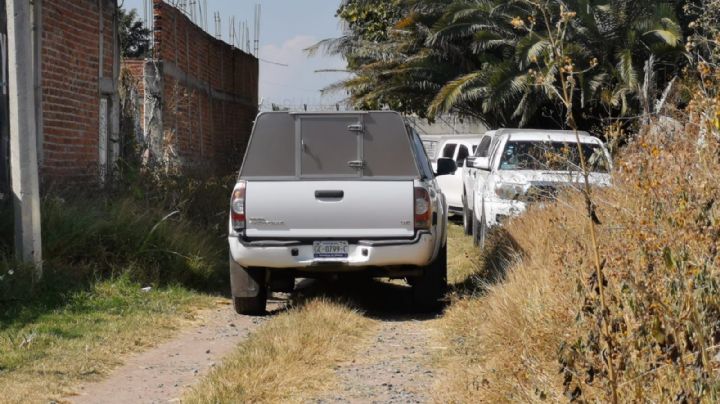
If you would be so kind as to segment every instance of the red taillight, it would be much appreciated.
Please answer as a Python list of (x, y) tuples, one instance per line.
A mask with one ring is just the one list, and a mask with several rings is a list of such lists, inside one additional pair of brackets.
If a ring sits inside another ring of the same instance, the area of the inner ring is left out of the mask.
[(239, 230), (245, 228), (246, 215), (245, 210), (246, 183), (243, 180), (237, 183), (232, 195), (231, 202), (231, 215), (232, 225), (234, 229)]
[(431, 227), (432, 207), (428, 191), (425, 188), (419, 187), (414, 188), (414, 216), (415, 228), (416, 230), (423, 229), (428, 229)]

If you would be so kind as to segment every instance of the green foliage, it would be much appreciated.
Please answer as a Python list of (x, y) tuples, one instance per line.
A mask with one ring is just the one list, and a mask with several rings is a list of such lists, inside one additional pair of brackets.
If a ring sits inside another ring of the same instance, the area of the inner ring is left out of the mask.
[[(156, 285), (180, 284), (193, 289), (223, 291), (226, 284), (227, 250), (225, 236), (227, 221), (227, 204), (232, 182), (231, 178), (201, 180), (184, 177), (160, 177), (136, 170), (132, 176), (127, 170), (124, 182), (115, 183), (114, 187), (98, 193), (81, 193), (63, 198), (59, 196), (46, 196), (41, 205), (45, 281), (34, 287), (34, 293), (53, 293), (59, 278), (63, 288), (82, 288), (95, 280), (127, 275), (134, 281)], [(31, 288), (30, 269), (19, 266), (11, 259), (13, 246), (12, 205), (7, 202), (0, 207), (0, 299), (15, 300), (28, 297)]]
[(96, 198), (89, 201), (66, 201), (59, 198), (49, 198), (42, 203), (43, 229), (44, 281), (31, 288), (30, 268), (16, 265), (10, 258), (7, 235), (3, 235), (3, 250), (7, 253), (0, 263), (0, 295), (3, 300), (25, 299), (32, 294), (55, 293), (60, 278), (63, 288), (83, 287), (96, 279), (105, 279), (126, 275), (135, 281), (150, 285), (162, 285), (181, 284), (187, 287), (204, 290), (219, 290), (225, 282), (227, 253), (222, 239), (215, 234), (183, 219), (177, 211), (169, 213), (147, 207), (131, 199)]
[(122, 56), (128, 58), (143, 58), (148, 56), (151, 48), (150, 39), (150, 30), (144, 26), (142, 21), (138, 19), (137, 10), (133, 9), (128, 11), (120, 7), (118, 10), (120, 44)]
[[(169, 177), (126, 167), (122, 179), (103, 190), (88, 189), (47, 196), (41, 202), (43, 245), (43, 279), (33, 283), (33, 269), (13, 260), (13, 210), (10, 202), (0, 203), (0, 388), (10, 402), (21, 402), (19, 398), (31, 391), (35, 401), (46, 401), (46, 395), (60, 391), (62, 386), (102, 374), (117, 363), (118, 354), (155, 342), (171, 333), (181, 320), (198, 307), (207, 307), (214, 298), (193, 291), (227, 293), (227, 204), (232, 182), (229, 178), (200, 180), (184, 177)], [(58, 369), (57, 374), (39, 376), (38, 368)]]
[(401, 16), (396, 1), (368, 1), (348, 0), (339, 7), (336, 16), (346, 22), (348, 28), (364, 40), (376, 42), (383, 41), (388, 39), (388, 32), (394, 22), (398, 20)]
[[(341, 39), (323, 41), (310, 50), (324, 48), (327, 52), (342, 55), (349, 61), (348, 66), (355, 76), (330, 88), (348, 90), (354, 107), (364, 109), (385, 107), (429, 117), (449, 112), (480, 119), (491, 127), (506, 126), (558, 127), (563, 125), (565, 112), (550, 88), (557, 79), (559, 69), (568, 63), (575, 69), (578, 83), (573, 94), (576, 116), (583, 127), (599, 125), (604, 117), (632, 117), (655, 103), (652, 99), (677, 73), (684, 60), (683, 35), (671, 2), (612, 0), (600, 1), (574, 0), (569, 2), (551, 1), (549, 5), (550, 14), (543, 15), (532, 1), (419, 0), (351, 1), (348, 10), (379, 5), (392, 6), (401, 17), (346, 12), (337, 14), (347, 23), (348, 29)], [(569, 60), (553, 60), (548, 32), (563, 19), (570, 21), (563, 35), (566, 48), (562, 52)], [(645, 74), (646, 64), (654, 74)], [(386, 26), (384, 35), (376, 32)]]

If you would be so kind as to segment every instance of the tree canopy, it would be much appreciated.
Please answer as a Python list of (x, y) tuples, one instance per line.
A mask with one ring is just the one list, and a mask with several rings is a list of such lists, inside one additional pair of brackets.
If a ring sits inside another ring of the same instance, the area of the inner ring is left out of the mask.
[(144, 26), (143, 22), (138, 17), (137, 12), (134, 8), (128, 11), (119, 7), (119, 32), (122, 57), (133, 58), (142, 58), (148, 56), (151, 47), (150, 40), (150, 30)]
[[(551, 91), (561, 69), (572, 69), (577, 80), (573, 93), (575, 114), (580, 125), (586, 127), (600, 123), (603, 119), (631, 117), (651, 109), (664, 88), (678, 73), (686, 60), (683, 30), (676, 15), (677, 3), (672, 1), (626, 0), (347, 0), (339, 7), (338, 16), (346, 23), (343, 37), (322, 41), (310, 49), (311, 54), (320, 50), (345, 57), (353, 77), (327, 88), (348, 90), (350, 103), (361, 110), (385, 107), (430, 118), (442, 113), (454, 113), (479, 119), (491, 127), (510, 126), (559, 127), (564, 126), (564, 112)], [(555, 60), (547, 34), (564, 21), (563, 42), (565, 60)]]

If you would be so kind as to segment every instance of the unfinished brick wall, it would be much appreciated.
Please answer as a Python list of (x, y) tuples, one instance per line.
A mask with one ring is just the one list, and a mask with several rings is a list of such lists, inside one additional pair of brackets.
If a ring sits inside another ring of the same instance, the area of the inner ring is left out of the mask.
[(39, 18), (41, 22), (40, 46), (41, 118), (39, 123), (42, 142), (40, 154), (41, 174), (44, 181), (77, 182), (83, 183), (96, 182), (112, 163), (113, 144), (117, 135), (114, 99), (118, 60), (115, 18), (117, 2), (113, 0), (54, 0), (42, 2)]
[(225, 174), (235, 171), (239, 168), (257, 110), (258, 92), (258, 62), (256, 58), (213, 37), (191, 22), (182, 12), (160, 0), (155, 0), (154, 5), (155, 24), (153, 58), (144, 62), (144, 68), (140, 79), (137, 61), (128, 61), (124, 66), (143, 83), (138, 92), (144, 96), (143, 117), (143, 128), (146, 144), (154, 161), (187, 171), (198, 171)]
[[(144, 99), (144, 87), (142, 84), (144, 74), (145, 62), (144, 60), (123, 60), (122, 64), (122, 68), (127, 70), (127, 73), (133, 77), (134, 81), (134, 88), (137, 92), (136, 96), (141, 100)], [(143, 103), (139, 103), (140, 111), (141, 116), (143, 112), (142, 110)]]

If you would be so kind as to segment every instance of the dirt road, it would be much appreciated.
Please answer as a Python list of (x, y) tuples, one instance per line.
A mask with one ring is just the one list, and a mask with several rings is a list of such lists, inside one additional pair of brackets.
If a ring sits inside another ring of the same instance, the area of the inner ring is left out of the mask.
[(366, 403), (422, 403), (430, 401), (428, 391), (432, 384), (434, 372), (430, 366), (431, 346), (429, 331), (425, 324), (419, 321), (410, 319), (385, 320), (372, 343), (350, 362), (338, 365), (336, 369), (336, 374), (340, 381), (339, 387), (325, 396), (317, 399), (317, 403), (351, 402)]
[(414, 313), (409, 287), (400, 284), (372, 281), (358, 284), (340, 284), (336, 287), (324, 285), (324, 293), (346, 300), (380, 322), (380, 326), (374, 338), (360, 352), (354, 359), (346, 363), (337, 364), (335, 370), (339, 383), (336, 389), (313, 400), (318, 403), (424, 403), (430, 401), (429, 393), (435, 375), (431, 361), (434, 348), (433, 343), (433, 321), (435, 316)]
[[(342, 282), (304, 282), (290, 299), (299, 302), (308, 297), (324, 296), (346, 302), (380, 323), (375, 335), (352, 360), (333, 365), (338, 382), (336, 387), (311, 401), (319, 403), (351, 402), (420, 403), (429, 402), (428, 390), (432, 386), (434, 375), (430, 360), (432, 353), (432, 317), (413, 313), (409, 287), (398, 284), (375, 281), (350, 280)], [(172, 340), (127, 360), (125, 365), (116, 371), (107, 379), (99, 383), (87, 385), (77, 391), (80, 396), (68, 398), (75, 403), (154, 403), (177, 402), (187, 388), (195, 383), (261, 323), (272, 320), (274, 316), (257, 317), (239, 316), (227, 305), (206, 313), (201, 324), (183, 332)], [(269, 311), (281, 311), (290, 300), (275, 300), (269, 306)]]
[[(76, 404), (96, 403), (155, 403), (178, 402), (185, 388), (193, 384), (227, 354), (255, 328), (271, 317), (253, 317), (236, 315), (229, 304), (200, 314), (200, 324), (182, 332), (173, 339), (145, 352), (129, 358), (122, 367), (113, 372), (108, 379), (101, 382), (82, 386), (77, 391), (78, 396), (66, 398)], [(285, 304), (281, 301), (274, 301), (269, 303), (269, 310), (279, 310)]]

